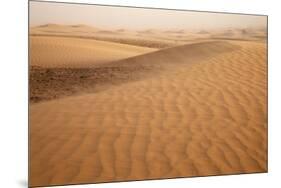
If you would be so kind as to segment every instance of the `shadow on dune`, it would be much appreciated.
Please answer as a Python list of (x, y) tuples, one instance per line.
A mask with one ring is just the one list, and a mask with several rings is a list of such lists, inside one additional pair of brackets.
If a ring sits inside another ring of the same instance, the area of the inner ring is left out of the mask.
[(181, 68), (181, 66), (185, 66), (200, 60), (212, 57), (219, 54), (232, 51), (238, 49), (239, 47), (228, 42), (220, 41), (212, 41), (208, 42), (204, 42), (179, 46), (165, 49), (113, 62), (101, 65), (91, 68), (45, 68), (33, 66), (30, 67), (29, 81), (30, 87), (30, 103), (36, 103), (42, 101), (50, 100), (83, 93), (89, 93), (102, 91), (112, 86), (149, 78), (170, 70), (176, 68)]

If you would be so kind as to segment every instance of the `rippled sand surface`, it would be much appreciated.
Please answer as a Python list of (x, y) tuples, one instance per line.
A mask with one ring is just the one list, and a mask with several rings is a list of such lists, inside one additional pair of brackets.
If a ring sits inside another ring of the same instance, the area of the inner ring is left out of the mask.
[[(79, 83), (64, 80), (59, 82), (64, 76), (53, 77), (61, 84), (56, 88), (74, 86), (79, 90), (73, 95), (59, 93), (58, 89), (49, 90), (59, 97), (32, 103), (30, 109), (30, 185), (35, 186), (134, 180), (212, 175), (242, 173), (267, 172), (267, 84), (266, 43), (262, 41), (222, 40), (201, 42), (145, 52), (108, 63), (91, 67), (91, 75), (104, 75), (113, 79), (99, 80), (88, 75), (88, 81), (78, 79)], [(48, 79), (43, 87), (39, 86), (36, 91), (44, 88), (53, 86), (48, 77), (41, 77), (37, 75), (31, 75), (33, 79)], [(51, 69), (55, 75), (63, 75), (60, 69)], [(130, 49), (135, 49), (127, 53), (134, 53), (140, 50), (135, 47)], [(72, 57), (72, 53), (65, 55), (66, 59)], [(60, 64), (65, 59), (61, 55)]]

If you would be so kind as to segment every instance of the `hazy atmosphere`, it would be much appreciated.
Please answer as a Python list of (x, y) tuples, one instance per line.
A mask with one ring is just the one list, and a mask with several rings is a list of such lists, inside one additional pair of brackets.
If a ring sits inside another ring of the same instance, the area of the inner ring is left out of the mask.
[(238, 27), (261, 27), (266, 25), (266, 16), (256, 16), (232, 14), (212, 13), (188, 11), (177, 11), (157, 9), (149, 9), (133, 8), (95, 5), (72, 4), (60, 3), (41, 2), (31, 1), (30, 4), (30, 26), (36, 26), (51, 23), (72, 25), (73, 24), (84, 24), (102, 28), (113, 29), (118, 29), (122, 28), (131, 29), (146, 29), (150, 28), (165, 29), (190, 29), (188, 28), (197, 29), (212, 29)]

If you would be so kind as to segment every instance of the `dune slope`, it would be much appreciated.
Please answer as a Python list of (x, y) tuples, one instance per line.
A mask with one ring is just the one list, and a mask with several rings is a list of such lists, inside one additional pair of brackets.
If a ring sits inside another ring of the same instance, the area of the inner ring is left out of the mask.
[(187, 45), (163, 50), (116, 62), (113, 66), (119, 66), (121, 70), (125, 67), (134, 67), (138, 73), (138, 67), (148, 67), (148, 73), (140, 70), (139, 79), (118, 85), (112, 85), (102, 92), (96, 92), (32, 104), (30, 110), (30, 185), (35, 186), (101, 182), (197, 176), (240, 173), (263, 172), (267, 171), (267, 110), (266, 47), (264, 43), (234, 41), (230, 42), (212, 42)]
[(111, 42), (103, 41), (98, 41), (90, 39), (76, 38), (71, 38), (51, 36), (30, 36), (30, 62), (31, 66), (49, 67), (64, 67), (62, 68), (71, 67), (90, 67), (99, 64), (107, 62), (114, 61), (138, 55), (149, 52), (156, 51), (153, 48), (139, 47), (131, 45), (121, 44)]
[[(195, 43), (162, 50), (132, 57), (118, 61), (100, 63), (92, 62), (89, 63), (91, 68), (87, 68), (84, 63), (76, 63), (76, 67), (71, 67), (66, 59), (60, 61), (64, 63), (59, 63), (59, 67), (45, 67), (31, 66), (30, 73), (30, 98), (31, 102), (37, 102), (65, 97), (66, 96), (77, 95), (81, 93), (87, 93), (98, 92), (108, 88), (109, 86), (122, 84), (142, 79), (146, 79), (164, 71), (164, 70), (169, 71), (175, 67), (180, 66), (180, 64), (189, 64), (217, 54), (234, 50), (239, 48), (239, 46), (221, 41), (209, 41), (207, 42)], [(45, 56), (47, 56), (45, 52), (41, 52), (45, 55), (39, 55), (41, 64)], [(55, 58), (59, 59), (60, 55), (59, 53)], [(68, 65), (65, 67), (60, 67), (62, 65)], [(112, 54), (110, 57), (113, 58)]]

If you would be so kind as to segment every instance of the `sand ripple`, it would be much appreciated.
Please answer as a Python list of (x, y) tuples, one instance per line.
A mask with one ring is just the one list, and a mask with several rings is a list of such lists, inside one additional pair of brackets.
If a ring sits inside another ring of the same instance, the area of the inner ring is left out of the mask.
[(267, 172), (267, 86), (266, 47), (264, 43), (233, 41), (231, 42), (213, 42), (190, 45), (167, 49), (125, 60), (119, 63), (124, 66), (133, 61), (136, 65), (151, 66), (162, 71), (153, 71), (154, 76), (149, 76), (149, 79), (140, 79), (120, 85), (114, 85), (101, 92), (85, 94), (38, 103), (30, 105), (30, 168), (31, 186), (53, 185), (69, 183), (84, 183), (163, 178), (258, 172)]

